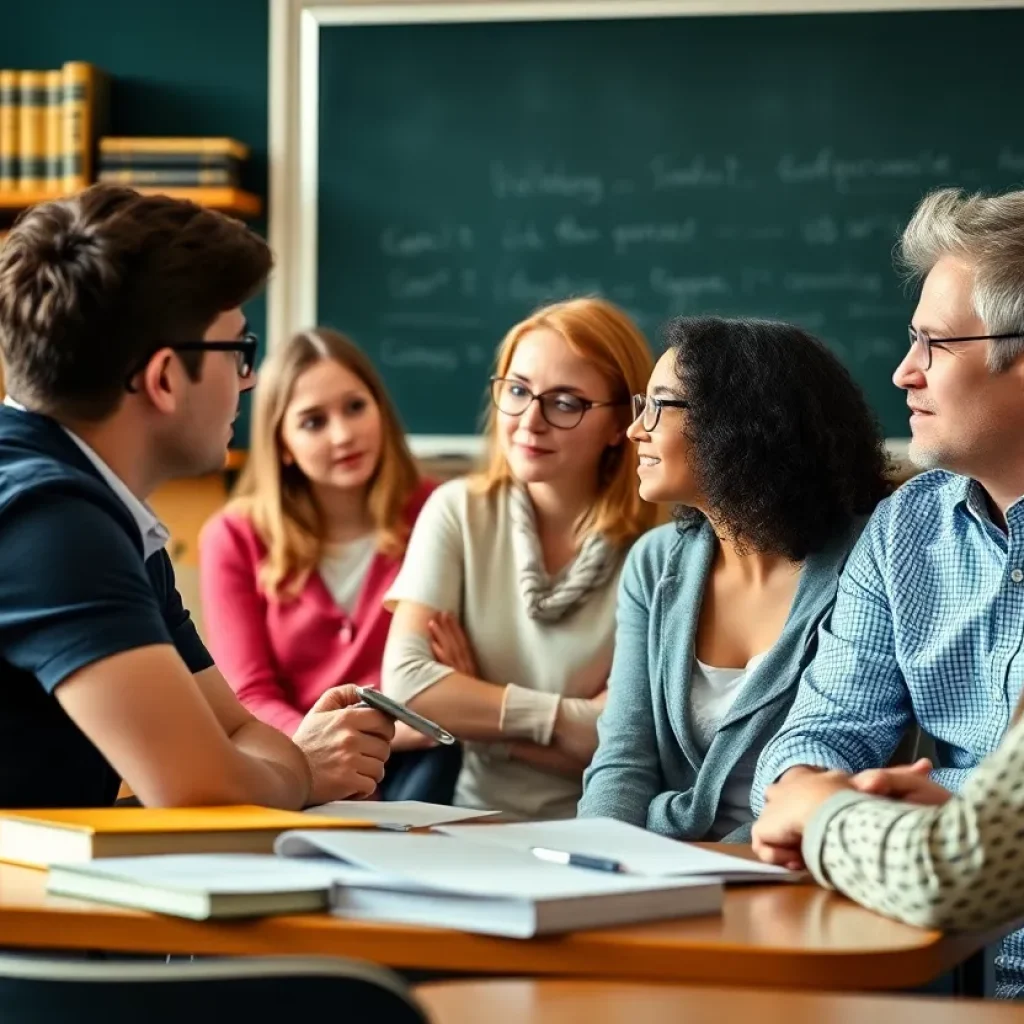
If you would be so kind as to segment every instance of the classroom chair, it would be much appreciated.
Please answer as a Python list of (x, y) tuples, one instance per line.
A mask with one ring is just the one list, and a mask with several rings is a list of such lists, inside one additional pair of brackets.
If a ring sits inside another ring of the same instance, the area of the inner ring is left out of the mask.
[(328, 1019), (346, 1024), (427, 1024), (427, 1017), (404, 982), (389, 970), (371, 964), (324, 957), (282, 957), (214, 959), (177, 963), (59, 959), (20, 955), (0, 955), (0, 1020), (5, 1024), (139, 1024), (257, 1024)]

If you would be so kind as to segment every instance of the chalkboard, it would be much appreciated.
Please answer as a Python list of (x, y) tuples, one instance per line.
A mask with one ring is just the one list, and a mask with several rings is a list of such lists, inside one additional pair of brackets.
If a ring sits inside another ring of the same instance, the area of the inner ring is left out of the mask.
[(799, 322), (826, 340), (866, 390), (888, 436), (907, 435), (905, 400), (889, 379), (903, 351), (913, 299), (892, 269), (891, 249), (919, 197), (931, 188), (952, 183), (972, 189), (1004, 189), (1024, 181), (1024, 76), (1019, 72), (1024, 10), (331, 27), (321, 34), (319, 318), (352, 334), (382, 369), (412, 434), (474, 433), (495, 346), (509, 326), (541, 302), (597, 292), (629, 309), (658, 349), (660, 327), (671, 315), (702, 312), (776, 317)]

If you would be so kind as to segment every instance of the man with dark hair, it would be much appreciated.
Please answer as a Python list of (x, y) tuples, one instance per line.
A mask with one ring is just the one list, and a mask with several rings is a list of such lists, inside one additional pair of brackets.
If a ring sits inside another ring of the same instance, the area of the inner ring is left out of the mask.
[(156, 806), (249, 803), (289, 808), (370, 794), (382, 777), (394, 725), (377, 711), (357, 706), (352, 688), (332, 689), (314, 706), (292, 741), (245, 712), (212, 662), (176, 590), (173, 571), (164, 547), (168, 535), (144, 499), (167, 479), (217, 471), (223, 464), (241, 391), (252, 386), (256, 346), (240, 307), (264, 287), (273, 259), (264, 241), (239, 222), (189, 203), (101, 184), (71, 198), (40, 204), (23, 215), (0, 250), (0, 337), (8, 394), (0, 413), (0, 806), (100, 806), (114, 803), (122, 777), (144, 804)]

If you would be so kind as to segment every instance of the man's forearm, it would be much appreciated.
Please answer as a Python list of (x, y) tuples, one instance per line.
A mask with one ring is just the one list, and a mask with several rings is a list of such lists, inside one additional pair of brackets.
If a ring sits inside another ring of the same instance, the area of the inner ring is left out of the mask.
[(312, 782), (308, 761), (302, 751), (284, 734), (256, 719), (249, 719), (231, 734), (231, 739), (238, 750), (254, 761), (254, 785), (260, 790), (265, 790), (264, 799), (254, 799), (253, 802), (288, 809), (300, 809), (307, 804)]

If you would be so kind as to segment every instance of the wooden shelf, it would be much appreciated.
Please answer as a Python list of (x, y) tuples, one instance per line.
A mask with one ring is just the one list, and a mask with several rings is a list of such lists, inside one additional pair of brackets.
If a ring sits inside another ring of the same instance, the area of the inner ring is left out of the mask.
[[(144, 194), (163, 194), (173, 198), (190, 200), (201, 206), (241, 217), (258, 217), (262, 211), (262, 203), (260, 197), (244, 190), (224, 187), (161, 187), (129, 186)], [(16, 212), (38, 203), (62, 197), (68, 193), (48, 191), (25, 191), (0, 191), (0, 211)]]
[(201, 206), (237, 216), (253, 218), (259, 216), (262, 211), (262, 203), (259, 196), (240, 189), (224, 187), (213, 187), (191, 188), (129, 186), (144, 194), (159, 194), (178, 199), (189, 200)]
[(32, 205), (61, 197), (63, 193), (59, 192), (39, 191), (26, 191), (11, 190), (9, 191), (0, 191), (0, 210), (11, 211), (18, 211)]
[(227, 454), (225, 466), (225, 470), (231, 471), (240, 470), (246, 463), (248, 456), (248, 450), (244, 449), (230, 449)]

